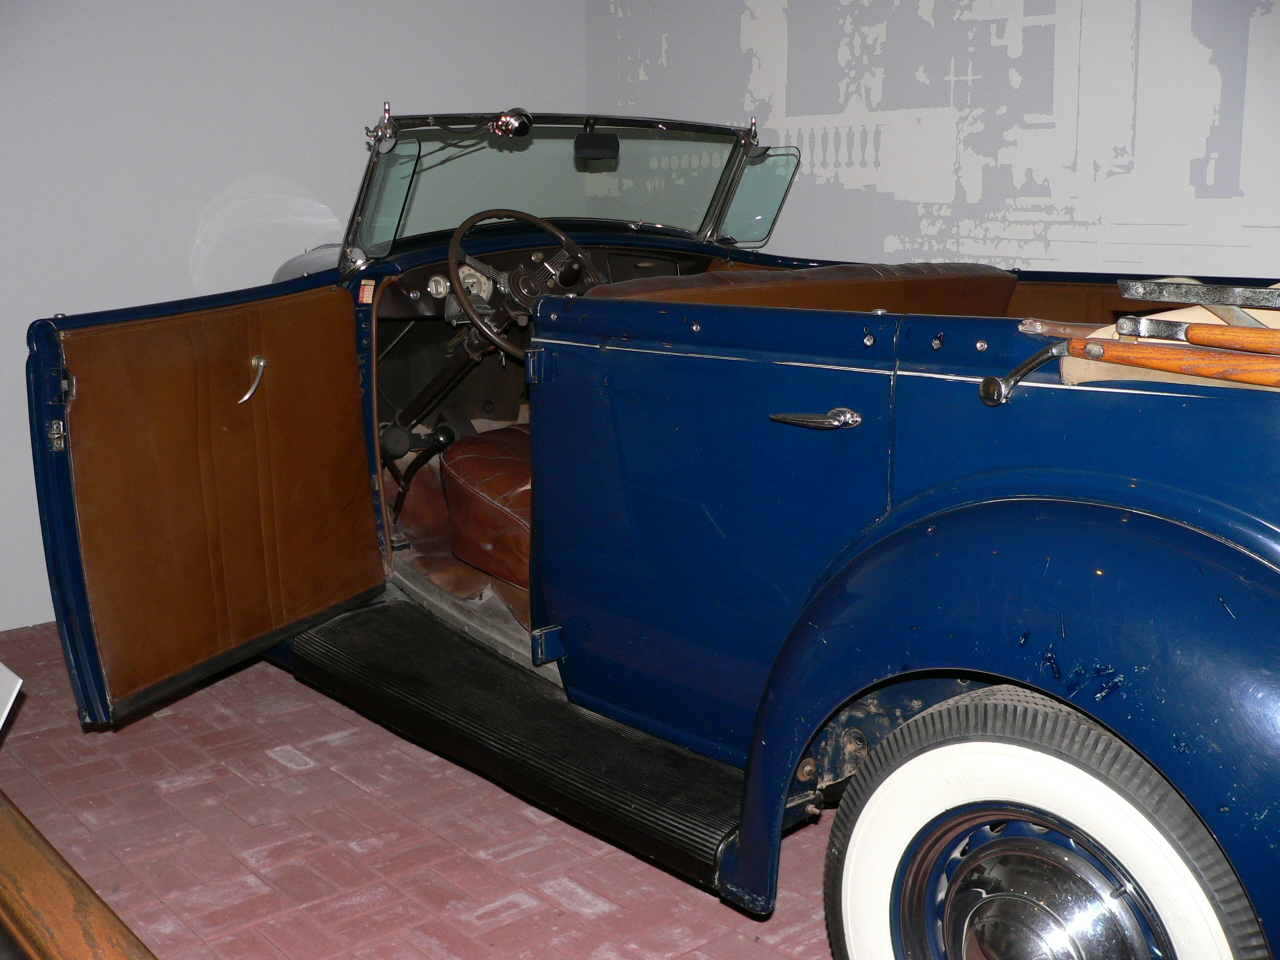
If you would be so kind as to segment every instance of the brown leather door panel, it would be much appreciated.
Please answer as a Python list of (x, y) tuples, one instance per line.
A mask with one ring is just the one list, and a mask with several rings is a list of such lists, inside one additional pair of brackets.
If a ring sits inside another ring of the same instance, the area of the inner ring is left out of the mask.
[[(233, 652), (379, 586), (383, 578), (361, 409), (354, 308), (348, 291), (332, 287), (232, 307), (66, 331), (62, 340), (65, 362), (76, 383), (66, 424), (86, 584), (113, 716), (182, 680), (233, 661)], [(253, 356), (268, 360), (259, 388), (247, 402), (236, 404), (253, 382)]]

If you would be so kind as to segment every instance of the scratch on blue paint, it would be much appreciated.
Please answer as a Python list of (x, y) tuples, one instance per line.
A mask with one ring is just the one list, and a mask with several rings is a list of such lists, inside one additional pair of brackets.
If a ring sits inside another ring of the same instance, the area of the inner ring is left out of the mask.
[(1095, 698), (1100, 700), (1112, 691), (1118, 683), (1123, 681), (1123, 675), (1117, 677), (1114, 667), (1095, 662), (1091, 671), (1087, 671), (1083, 666), (1076, 666), (1071, 672), (1068, 687), (1068, 696), (1072, 697), (1092, 680), (1104, 680), (1103, 693)]
[(1094, 701), (1101, 701), (1117, 690), (1123, 684), (1125, 677), (1121, 674), (1116, 676), (1103, 685), (1099, 691), (1094, 697)]
[(1056, 654), (1053, 649), (1053, 645), (1051, 643), (1041, 656), (1042, 664), (1050, 669), (1055, 679), (1062, 680), (1062, 672)]

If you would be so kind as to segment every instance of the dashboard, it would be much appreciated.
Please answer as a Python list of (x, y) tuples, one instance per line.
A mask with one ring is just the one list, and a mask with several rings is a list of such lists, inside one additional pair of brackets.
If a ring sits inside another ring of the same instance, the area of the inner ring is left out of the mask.
[[(555, 244), (539, 247), (469, 257), (482, 268), (464, 264), (460, 270), (461, 279), (473, 296), (495, 306), (500, 297), (486, 267), (527, 283), (536, 276), (541, 292), (556, 295), (582, 295), (591, 285), (581, 278), (565, 286), (556, 279), (549, 279), (537, 268), (560, 250)], [(384, 320), (442, 319), (453, 314), (448, 305), (453, 293), (446, 263), (442, 261), (409, 270), (384, 288), (378, 301), (377, 319)], [(705, 272), (714, 259), (705, 255), (659, 252), (611, 247), (597, 247), (584, 250), (594, 267), (610, 284), (643, 277), (687, 275)]]

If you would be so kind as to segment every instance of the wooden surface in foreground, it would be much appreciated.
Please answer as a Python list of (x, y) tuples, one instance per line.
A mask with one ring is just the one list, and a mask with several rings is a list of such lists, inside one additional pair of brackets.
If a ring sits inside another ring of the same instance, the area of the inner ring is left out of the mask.
[(0, 921), (30, 960), (156, 960), (153, 954), (6, 797), (0, 791)]

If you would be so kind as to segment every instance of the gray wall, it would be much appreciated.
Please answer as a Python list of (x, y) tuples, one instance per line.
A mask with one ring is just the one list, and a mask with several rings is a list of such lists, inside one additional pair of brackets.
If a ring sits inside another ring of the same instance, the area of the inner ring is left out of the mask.
[(865, 261), (982, 260), (1011, 267), (1280, 278), (1280, 11), (1268, 0), (700, 0), (607, 0), (587, 5), (588, 108), (739, 121), (758, 117), (764, 142), (800, 145), (802, 169), (769, 248), (773, 252)]
[(0, 3), (0, 256), (8, 283), (0, 318), (0, 629), (51, 619), (26, 436), (22, 370), (25, 326), (36, 317), (145, 303), (263, 283), (288, 256), (339, 236), (365, 159), (361, 130), (389, 98), (397, 111), (491, 109), (518, 104), (537, 110), (618, 112), (733, 122), (758, 117), (764, 142), (801, 145), (803, 167), (770, 247), (773, 252), (870, 261), (981, 259), (1014, 267), (1280, 277), (1280, 12), (1267, 0), (497, 0), (290, 4), (236, 1), (197, 6), (137, 0), (116, 4), (48, 0), (40, 4)]
[(71, 0), (27, 4), (3, 0), (0, 7), (0, 252), (6, 291), (0, 302), (0, 594), (0, 630), (52, 619), (29, 457), (23, 372), (26, 325), (38, 317), (134, 305), (265, 283), (281, 262), (306, 248), (339, 238), (366, 158), (362, 128), (375, 122), (387, 98), (398, 112), (512, 107), (580, 112), (584, 105), (584, 0), (397, 0), (295, 4), (240, 0), (193, 4), (139, 0), (108, 4)]

